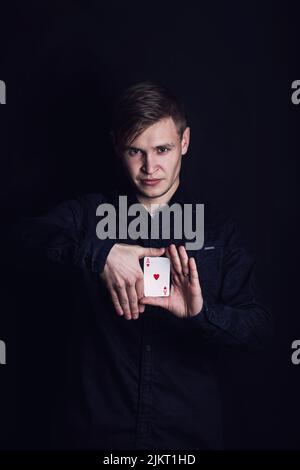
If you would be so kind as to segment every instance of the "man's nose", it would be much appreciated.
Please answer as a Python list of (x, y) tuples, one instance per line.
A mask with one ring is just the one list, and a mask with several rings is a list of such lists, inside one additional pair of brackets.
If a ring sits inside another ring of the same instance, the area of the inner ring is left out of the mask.
[(151, 155), (147, 154), (144, 158), (143, 169), (146, 173), (151, 175), (152, 174), (155, 172), (157, 166), (155, 160), (155, 158)]

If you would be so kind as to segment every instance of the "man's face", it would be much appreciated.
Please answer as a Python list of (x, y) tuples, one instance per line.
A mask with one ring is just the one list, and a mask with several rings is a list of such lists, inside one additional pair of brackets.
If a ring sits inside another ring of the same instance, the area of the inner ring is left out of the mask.
[(138, 193), (147, 198), (157, 198), (167, 193), (177, 186), (179, 182), (179, 174), (181, 166), (181, 157), (188, 151), (190, 128), (186, 128), (181, 139), (179, 135), (175, 124), (172, 118), (165, 118), (152, 125), (143, 131), (125, 150), (122, 155), (123, 163), (126, 169), (130, 179)]

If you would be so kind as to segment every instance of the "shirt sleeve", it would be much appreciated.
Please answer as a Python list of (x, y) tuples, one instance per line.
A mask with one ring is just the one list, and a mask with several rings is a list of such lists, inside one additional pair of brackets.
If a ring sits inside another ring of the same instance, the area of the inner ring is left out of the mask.
[[(92, 197), (82, 196), (59, 204), (41, 216), (33, 217), (23, 217), (13, 226), (12, 235), (16, 249), (17, 264), (24, 268), (35, 269), (45, 262), (66, 264), (100, 273), (103, 269), (110, 250), (116, 241), (111, 239), (100, 240), (96, 234), (96, 206), (104, 201), (104, 197), (99, 194), (96, 205)], [(88, 223), (91, 216), (92, 223)]]
[(216, 343), (242, 347), (248, 349), (262, 349), (274, 335), (272, 318), (266, 307), (262, 305), (258, 299), (257, 288), (255, 276), (255, 259), (247, 253), (240, 243), (240, 238), (233, 222), (228, 229), (229, 233), (225, 247), (222, 266), (223, 277), (220, 295), (216, 303), (209, 302), (204, 298), (203, 308), (196, 316), (183, 319), (183, 325), (187, 328), (198, 328), (207, 339)]

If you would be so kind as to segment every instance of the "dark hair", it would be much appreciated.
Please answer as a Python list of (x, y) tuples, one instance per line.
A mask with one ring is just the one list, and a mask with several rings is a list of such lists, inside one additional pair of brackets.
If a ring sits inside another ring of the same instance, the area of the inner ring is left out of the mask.
[(111, 134), (116, 148), (122, 150), (134, 140), (140, 133), (153, 124), (164, 118), (171, 117), (177, 127), (178, 133), (181, 137), (187, 125), (185, 112), (182, 103), (168, 90), (162, 86), (148, 81), (144, 81), (136, 84), (125, 90), (115, 103), (113, 110), (112, 123), (112, 130)]

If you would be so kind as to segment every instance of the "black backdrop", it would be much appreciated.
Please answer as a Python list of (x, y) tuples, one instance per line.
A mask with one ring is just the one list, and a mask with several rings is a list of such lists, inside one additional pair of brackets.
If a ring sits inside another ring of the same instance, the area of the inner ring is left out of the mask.
[[(300, 79), (297, 50), (297, 11), (291, 2), (213, 2), (210, 7), (206, 2), (152, 2), (46, 1), (0, 3), (0, 79), (6, 81), (8, 103), (0, 108), (1, 200), (2, 234), (7, 224), (22, 214), (38, 214), (59, 201), (87, 192), (105, 192), (118, 178), (109, 138), (109, 105), (115, 93), (135, 82), (148, 79), (166, 84), (181, 96), (186, 105), (191, 131), (191, 146), (183, 167), (184, 178), (237, 219), (249, 251), (256, 253), (258, 274), (264, 303), (270, 308), (277, 326), (276, 340), (262, 356), (234, 356), (225, 376), (224, 398), (227, 446), (235, 448), (300, 448), (298, 425), (300, 420), (299, 389), (300, 368), (291, 363), (291, 342), (300, 337), (297, 270), (298, 261), (297, 219), (298, 184), (297, 136), (300, 110), (291, 103), (291, 81)], [(72, 283), (69, 276), (30, 275), (10, 262), (13, 246), (2, 245), (3, 275), (1, 300), (0, 337), (7, 343), (7, 365), (0, 368), (1, 448), (47, 448), (52, 397), (58, 392), (64, 371), (63, 349), (67, 340), (69, 322), (63, 315), (66, 293), (72, 294)]]

